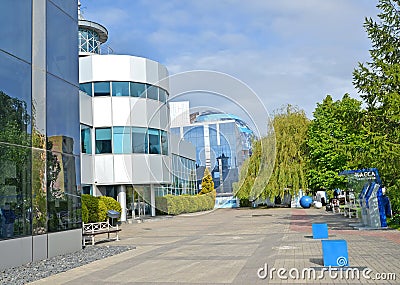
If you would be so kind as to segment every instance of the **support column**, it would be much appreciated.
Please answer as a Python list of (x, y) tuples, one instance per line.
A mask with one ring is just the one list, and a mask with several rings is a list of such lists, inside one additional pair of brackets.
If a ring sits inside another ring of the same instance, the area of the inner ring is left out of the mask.
[(152, 183), (150, 186), (150, 196), (151, 212), (151, 216), (156, 216), (155, 199), (155, 193), (154, 186)]
[(122, 185), (118, 186), (118, 202), (120, 203), (121, 207), (121, 214), (120, 221), (122, 222), (126, 222), (126, 214), (127, 210), (126, 203), (126, 187), (125, 185)]

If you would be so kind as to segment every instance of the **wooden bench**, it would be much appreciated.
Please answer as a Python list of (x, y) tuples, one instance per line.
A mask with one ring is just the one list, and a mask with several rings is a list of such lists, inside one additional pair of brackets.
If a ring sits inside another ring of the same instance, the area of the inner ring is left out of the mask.
[(116, 234), (115, 239), (116, 241), (120, 241), (119, 240), (118, 232), (122, 230), (118, 227), (118, 224), (115, 226), (110, 225), (109, 222), (99, 222), (95, 223), (83, 223), (82, 232), (82, 243), (84, 247), (86, 244), (87, 237), (90, 237), (89, 241), (91, 241), (91, 245), (95, 245), (95, 236), (98, 235), (103, 234), (107, 234), (107, 239), (110, 240), (110, 233), (114, 233)]

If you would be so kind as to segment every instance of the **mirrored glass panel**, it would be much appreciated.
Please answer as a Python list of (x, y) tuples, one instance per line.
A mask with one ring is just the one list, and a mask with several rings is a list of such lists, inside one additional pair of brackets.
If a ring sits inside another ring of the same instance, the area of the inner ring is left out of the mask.
[(163, 102), (164, 104), (167, 100), (167, 92), (163, 89), (159, 88), (159, 101)]
[(96, 150), (96, 154), (108, 153), (112, 153), (111, 131), (111, 128), (97, 128), (95, 131), (95, 136), (96, 144), (95, 142)]
[(114, 153), (119, 154), (127, 154), (132, 153), (131, 134), (131, 128), (129, 127), (113, 127), (113, 135)]
[(0, 48), (28, 62), (31, 62), (31, 46), (32, 39), (31, 35), (32, 31), (32, 10), (31, 1), (1, 0), (0, 19)]
[(90, 127), (85, 125), (81, 125), (81, 152), (87, 154), (92, 154), (92, 150), (91, 133), (91, 129)]
[(168, 139), (167, 132), (165, 131), (160, 131), (161, 133), (161, 146), (162, 154), (164, 155), (168, 155)]
[(158, 87), (147, 84), (146, 83), (147, 89), (147, 98), (155, 100), (158, 100)]
[(12, 238), (22, 236), (30, 235), (32, 228), (32, 208), (31, 199), (32, 195), (31, 188), (31, 172), (32, 168), (31, 159), (31, 148), (22, 146), (7, 145), (0, 142), (0, 229), (0, 239)]
[(129, 96), (129, 82), (112, 82), (112, 96)]
[(142, 83), (138, 83), (130, 82), (130, 92), (132, 97), (137, 97), (146, 98), (146, 85)]
[(149, 153), (152, 154), (159, 154), (161, 153), (160, 144), (160, 131), (155, 129), (148, 129), (149, 150)]
[(110, 82), (95, 82), (94, 85), (94, 96), (110, 96)]
[(46, 21), (47, 29), (46, 49), (47, 57), (47, 71), (73, 84), (78, 84), (78, 48), (77, 50), (78, 42), (78, 27), (76, 19), (72, 18), (62, 10), (56, 6), (51, 1), (47, 1), (46, 11), (47, 15), (47, 23)]
[(86, 93), (87, 95), (92, 96), (92, 84), (90, 81), (89, 83), (85, 83), (79, 84), (79, 86), (80, 90)]
[(78, 87), (70, 84), (58, 78), (48, 74), (47, 79), (46, 115), (47, 115), (47, 138), (56, 137), (65, 137), (69, 144), (65, 146), (69, 149), (68, 153), (72, 153), (78, 155), (80, 154), (80, 137), (79, 104)]
[(148, 147), (147, 130), (146, 128), (142, 128), (132, 127), (132, 147), (133, 153), (147, 153), (148, 151)]
[[(48, 222), (48, 232), (55, 232), (73, 229), (80, 228), (82, 221), (81, 217), (80, 178), (80, 168), (79, 156), (75, 156), (71, 153), (59, 152), (57, 147), (54, 147), (59, 143), (57, 140), (53, 141), (50, 140), (49, 143), (53, 143), (53, 151), (47, 151), (47, 200)], [(64, 145), (69, 143), (67, 141), (63, 141)], [(67, 149), (62, 150), (66, 151)]]

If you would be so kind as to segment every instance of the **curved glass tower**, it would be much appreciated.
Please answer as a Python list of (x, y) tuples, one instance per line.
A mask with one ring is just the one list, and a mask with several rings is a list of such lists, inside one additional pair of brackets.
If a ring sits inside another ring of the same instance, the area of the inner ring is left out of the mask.
[(80, 7), (81, 5), (79, 0), (78, 7), (79, 5), (78, 13), (79, 35), (79, 56), (85, 56), (93, 54), (102, 54), (101, 45), (107, 41), (108, 37), (108, 33), (107, 29), (103, 26), (97, 23), (84, 19), (81, 13)]

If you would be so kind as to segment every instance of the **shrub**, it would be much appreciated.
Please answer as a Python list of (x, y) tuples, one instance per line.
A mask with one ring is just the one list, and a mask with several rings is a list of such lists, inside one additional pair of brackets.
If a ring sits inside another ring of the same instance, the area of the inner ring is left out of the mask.
[(98, 198), (103, 201), (107, 208), (107, 210), (112, 210), (117, 211), (121, 213), (121, 208), (120, 203), (113, 198), (111, 197), (105, 196), (101, 196)]
[(214, 208), (215, 200), (215, 191), (202, 195), (196, 195), (192, 196), (188, 195), (175, 196), (169, 194), (162, 197), (156, 197), (156, 206), (159, 211), (171, 215), (178, 215), (184, 213), (189, 213), (201, 211), (210, 210)]
[(106, 220), (107, 216), (107, 208), (105, 204), (99, 197), (95, 197), (88, 194), (82, 194), (82, 206), (84, 203), (87, 208), (88, 212), (88, 222), (102, 222)]
[(88, 209), (86, 205), (87, 204), (82, 203), (82, 222), (84, 223), (88, 223), (89, 218), (89, 214)]

